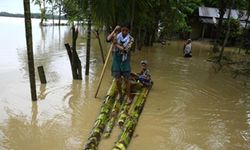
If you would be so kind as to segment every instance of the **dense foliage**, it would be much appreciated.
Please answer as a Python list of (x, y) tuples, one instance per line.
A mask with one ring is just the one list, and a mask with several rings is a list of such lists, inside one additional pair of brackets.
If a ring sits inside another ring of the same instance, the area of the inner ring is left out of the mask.
[[(191, 32), (191, 22), (197, 11), (198, 6), (216, 7), (220, 9), (220, 14), (224, 14), (226, 9), (232, 4), (232, 0), (91, 0), (92, 8), (92, 20), (96, 27), (102, 27), (104, 26), (108, 29), (115, 27), (118, 24), (129, 23), (131, 27), (131, 31), (136, 40), (137, 45), (139, 49), (143, 45), (151, 46), (155, 40), (166, 40), (167, 38), (178, 37), (188, 37)], [(87, 18), (88, 0), (32, 0), (41, 7), (41, 12), (52, 13), (52, 7), (55, 12), (62, 10), (63, 12), (70, 21), (83, 21)], [(232, 8), (250, 11), (250, 0), (236, 0), (232, 7)], [(219, 21), (217, 35), (218, 40), (223, 34), (222, 26), (222, 21)], [(239, 32), (235, 31), (231, 38), (235, 37)]]
[(224, 39), (227, 31), (228, 29), (227, 25), (228, 23), (229, 20), (230, 26), (229, 40), (228, 40), (232, 45), (235, 44), (236, 40), (239, 40), (242, 33), (242, 29), (240, 27), (240, 21), (235, 19), (232, 19), (224, 21), (222, 27), (223, 29), (221, 39)]

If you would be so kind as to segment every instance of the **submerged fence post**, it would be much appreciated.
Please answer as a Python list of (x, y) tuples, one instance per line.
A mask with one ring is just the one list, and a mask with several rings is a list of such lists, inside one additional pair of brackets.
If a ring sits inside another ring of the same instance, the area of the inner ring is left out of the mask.
[(40, 80), (42, 84), (46, 84), (47, 83), (45, 74), (43, 66), (39, 66), (37, 67)]
[(23, 0), (24, 10), (25, 23), (26, 39), (27, 50), (28, 60), (28, 67), (29, 71), (30, 87), (32, 100), (35, 101), (37, 100), (36, 87), (34, 63), (33, 52), (32, 32), (31, 16), (30, 9), (30, 0)]
[(74, 51), (73, 46), (72, 49), (68, 43), (65, 44), (65, 46), (69, 57), (72, 73), (73, 79), (82, 80), (82, 69), (81, 62), (77, 53), (75, 49)]

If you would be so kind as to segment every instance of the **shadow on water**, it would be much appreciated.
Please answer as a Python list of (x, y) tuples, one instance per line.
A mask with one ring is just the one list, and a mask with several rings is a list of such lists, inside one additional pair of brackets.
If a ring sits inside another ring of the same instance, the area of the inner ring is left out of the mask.
[(49, 120), (47, 120), (43, 123), (39, 123), (39, 106), (37, 102), (32, 102), (32, 110), (31, 114), (32, 114), (31, 120), (26, 118), (27, 117), (21, 114), (17, 115), (18, 114), (13, 114), (10, 110), (9, 114), (8, 112), (9, 118), (6, 122), (4, 127), (0, 130), (4, 133), (4, 137), (1, 141), (1, 146), (5, 148), (6, 149), (31, 149), (44, 150), (48, 148), (42, 146), (45, 145), (50, 145), (48, 149), (64, 149), (63, 144), (66, 137), (59, 131), (65, 131), (61, 125), (53, 119)]

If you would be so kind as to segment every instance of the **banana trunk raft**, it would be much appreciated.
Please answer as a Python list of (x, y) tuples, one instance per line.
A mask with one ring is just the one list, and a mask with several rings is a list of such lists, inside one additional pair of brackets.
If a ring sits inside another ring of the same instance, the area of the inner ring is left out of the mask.
[(104, 138), (108, 138), (111, 133), (113, 128), (116, 124), (120, 126), (121, 132), (112, 150), (125, 150), (128, 146), (131, 140), (137, 124), (141, 113), (143, 109), (148, 94), (152, 86), (146, 86), (148, 87), (142, 86), (136, 86), (136, 94), (134, 95), (133, 102), (130, 104), (127, 103), (125, 94), (122, 95), (123, 99), (116, 100), (117, 93), (117, 89), (115, 83), (114, 79), (101, 107), (101, 111), (97, 118), (91, 131), (88, 139), (84, 146), (84, 150), (98, 150), (98, 145), (103, 136)]

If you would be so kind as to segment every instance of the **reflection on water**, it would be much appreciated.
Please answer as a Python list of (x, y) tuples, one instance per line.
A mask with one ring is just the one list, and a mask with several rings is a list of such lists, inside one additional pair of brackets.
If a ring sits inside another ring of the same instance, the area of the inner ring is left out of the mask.
[(45, 99), (47, 94), (46, 91), (46, 84), (41, 84), (40, 86), (40, 90), (38, 94), (38, 99), (40, 100), (44, 100)]
[[(106, 72), (99, 94), (99, 98), (93, 99), (102, 65), (98, 42), (93, 35), (91, 53), (91, 66), (90, 75), (81, 81), (72, 80), (70, 65), (64, 43), (71, 43), (71, 34), (70, 27), (38, 27), (39, 20), (33, 20), (33, 32), (35, 65), (44, 67), (48, 84), (41, 84), (37, 77), (38, 101), (33, 103), (30, 99), (29, 88), (23, 19), (9, 18), (0, 17), (0, 41), (4, 41), (1, 46), (0, 65), (0, 149), (5, 150), (9, 149), (22, 150), (34, 149), (41, 150), (81, 149), (88, 136), (97, 115), (106, 92), (111, 82), (110, 71)], [(143, 51), (132, 53), (132, 63), (133, 71), (137, 72), (140, 68), (138, 60), (145, 59), (149, 60), (149, 68), (155, 84), (151, 91), (130, 145), (128, 149), (133, 150), (232, 150), (238, 149), (245, 150), (250, 149), (250, 109), (249, 82), (245, 79), (233, 79), (230, 74), (221, 72), (213, 65), (204, 60), (210, 55), (210, 45), (193, 41), (193, 59), (183, 59), (181, 50), (184, 42), (178, 41), (165, 46), (156, 45), (151, 48), (143, 48)], [(82, 62), (83, 73), (85, 69), (85, 38), (81, 37), (87, 32), (82, 28), (77, 43), (77, 51)], [(100, 144), (100, 150), (106, 150), (111, 149), (120, 132), (120, 128), (115, 128), (110, 138), (102, 140)], [(105, 50), (109, 48), (103, 37), (102, 42)]]
[(250, 143), (250, 93), (245, 93), (247, 94), (243, 94), (242, 97), (239, 102), (243, 104), (244, 104), (244, 105), (246, 108), (246, 123), (248, 124), (249, 128), (245, 130), (242, 130), (241, 133), (242, 138), (247, 142), (247, 146), (244, 146), (249, 148), (250, 146), (249, 147)]

